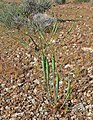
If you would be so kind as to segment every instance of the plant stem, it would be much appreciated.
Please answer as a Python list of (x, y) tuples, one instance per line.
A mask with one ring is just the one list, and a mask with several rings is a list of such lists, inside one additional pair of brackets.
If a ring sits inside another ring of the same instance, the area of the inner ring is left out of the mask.
[(66, 98), (63, 103), (63, 105), (59, 108), (63, 108), (63, 107), (66, 103), (70, 96), (70, 80), (68, 80), (68, 89), (67, 93)]
[(42, 56), (42, 63), (43, 73), (44, 75), (45, 85), (47, 85), (47, 81), (46, 72), (46, 58), (43, 54)]
[(51, 105), (52, 103), (52, 99), (50, 87), (50, 69), (48, 60), (46, 58), (46, 67), (47, 79), (47, 90), (50, 101)]
[(56, 105), (58, 101), (58, 96), (59, 84), (59, 76), (57, 72), (56, 77), (56, 95), (55, 93), (56, 101)]

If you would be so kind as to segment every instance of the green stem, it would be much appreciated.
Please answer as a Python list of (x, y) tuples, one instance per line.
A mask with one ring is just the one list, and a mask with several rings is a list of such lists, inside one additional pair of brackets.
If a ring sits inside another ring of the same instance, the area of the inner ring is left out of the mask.
[(44, 77), (45, 84), (47, 84), (47, 80), (46, 73), (46, 58), (43, 54), (42, 57), (42, 65)]
[(63, 105), (59, 108), (63, 108), (63, 107), (66, 103), (70, 96), (70, 80), (68, 80), (68, 89), (67, 93), (66, 98), (63, 103)]
[(56, 105), (58, 101), (58, 96), (59, 84), (59, 76), (57, 72), (56, 77), (56, 95), (55, 93), (56, 101)]
[(50, 101), (51, 105), (52, 103), (52, 99), (50, 86), (50, 69), (48, 60), (46, 58), (46, 67), (47, 79), (47, 90)]

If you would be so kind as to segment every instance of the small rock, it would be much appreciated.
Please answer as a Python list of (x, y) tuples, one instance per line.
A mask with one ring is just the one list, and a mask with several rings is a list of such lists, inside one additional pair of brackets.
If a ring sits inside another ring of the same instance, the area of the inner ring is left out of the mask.
[(31, 99), (32, 99), (32, 96), (29, 96), (26, 98)]
[(35, 88), (33, 92), (34, 92), (35, 95), (37, 93), (37, 89)]
[(89, 47), (84, 47), (81, 49), (85, 52), (88, 52), (93, 53), (93, 49)]
[(33, 83), (40, 84), (39, 80), (37, 79), (33, 81), (35, 82)]
[(5, 88), (5, 91), (8, 92), (9, 92), (9, 88)]
[(26, 77), (29, 78), (30, 77), (30, 73), (27, 73)]
[(52, 43), (56, 44), (54, 43), (56, 43), (56, 39), (55, 39), (51, 41), (53, 42)]
[(17, 85), (13, 85), (12, 87), (13, 89), (17, 88)]
[(1, 84), (1, 87), (4, 88), (5, 86), (5, 84)]
[(24, 74), (22, 74), (21, 73), (20, 78), (24, 78)]
[(72, 68), (73, 70), (73, 65), (69, 64), (66, 64), (64, 68), (67, 69), (68, 68)]
[(31, 100), (33, 105), (35, 105), (36, 101), (35, 103), (35, 99), (33, 99)]
[(20, 57), (17, 53), (17, 58), (19, 58)]
[(23, 116), (24, 112), (20, 113), (14, 113), (12, 116), (12, 117)]
[(16, 118), (10, 118), (10, 120), (16, 120)]
[(26, 56), (29, 58), (31, 58), (31, 54), (26, 53)]
[(72, 113), (76, 112), (77, 111), (84, 111), (85, 109), (82, 103), (80, 103), (75, 105), (74, 105), (72, 109)]
[(45, 116), (49, 115), (48, 114), (48, 112), (45, 112)]
[(4, 39), (3, 35), (1, 38), (2, 39)]
[(34, 63), (38, 62), (37, 61), (37, 58), (35, 56), (34, 58)]

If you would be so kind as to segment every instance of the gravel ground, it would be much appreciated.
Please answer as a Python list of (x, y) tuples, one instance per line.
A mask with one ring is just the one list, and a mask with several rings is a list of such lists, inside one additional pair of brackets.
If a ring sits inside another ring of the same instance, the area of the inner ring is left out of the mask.
[[(0, 87), (1, 95), (0, 99), (1, 105), (1, 113), (0, 120), (93, 120), (93, 5), (84, 3), (80, 4), (69, 3), (61, 6), (57, 6), (52, 8), (48, 13), (52, 15), (53, 12), (57, 14), (58, 18), (71, 19), (78, 19), (81, 21), (75, 22), (69, 22), (59, 23), (58, 37), (53, 40), (52, 43), (55, 48), (56, 61), (60, 75), (60, 85), (59, 94), (62, 94), (63, 96), (61, 101), (63, 102), (66, 94), (67, 86), (68, 74), (71, 81), (71, 92), (70, 97), (65, 107), (61, 109), (60, 108), (54, 109), (50, 107), (49, 100), (43, 86), (44, 86), (43, 75), (41, 67), (41, 62), (39, 58), (35, 56), (35, 53), (30, 49), (23, 46), (19, 44), (16, 40), (12, 39), (11, 34), (17, 30), (12, 31), (11, 29), (10, 33), (2, 27), (0, 27), (0, 83), (1, 83)], [(73, 27), (72, 31), (66, 35), (67, 31), (66, 31), (69, 26)], [(20, 30), (20, 37), (23, 38)], [(61, 40), (65, 37), (64, 41)], [(57, 12), (61, 10), (63, 12)]]

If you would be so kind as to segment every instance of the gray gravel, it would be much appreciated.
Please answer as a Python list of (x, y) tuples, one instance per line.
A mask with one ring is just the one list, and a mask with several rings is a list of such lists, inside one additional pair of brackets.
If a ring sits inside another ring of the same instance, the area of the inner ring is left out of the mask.
[[(36, 57), (33, 51), (21, 45), (15, 40), (10, 37), (12, 36), (6, 35), (4, 34), (5, 30), (4, 28), (0, 27), (0, 32), (4, 31), (0, 37), (0, 76), (1, 88), (0, 86), (1, 96), (0, 100), (1, 104), (1, 113), (0, 120), (55, 120), (93, 120), (93, 66), (93, 52), (90, 52), (90, 49), (87, 50), (89, 51), (83, 51), (86, 50), (81, 48), (85, 47), (90, 48), (93, 49), (93, 37), (92, 35), (93, 31), (89, 29), (90, 27), (85, 25), (89, 24), (91, 26), (92, 21), (90, 15), (90, 20), (88, 24), (88, 17), (86, 20), (86, 16), (84, 16), (84, 21), (78, 23), (70, 35), (69, 37), (68, 35), (66, 39), (60, 46), (59, 42), (55, 42), (54, 41), (53, 46), (57, 46), (58, 45), (56, 57), (58, 55), (60, 56), (57, 58), (59, 63), (63, 65), (59, 66), (58, 66), (61, 78), (60, 85), (59, 93), (63, 94), (61, 103), (62, 102), (63, 103), (67, 90), (67, 84), (68, 74), (70, 74), (71, 86), (71, 92), (69, 101), (67, 101), (66, 106), (66, 108), (59, 110), (61, 109), (54, 109), (50, 107), (49, 100), (43, 86), (44, 85), (42, 69), (41, 68), (41, 63), (40, 59), (38, 59), (37, 55)], [(59, 39), (57, 40), (61, 41), (62, 40), (64, 36), (63, 32), (65, 33), (65, 29), (67, 26), (72, 25), (72, 23), (66, 22), (63, 27), (63, 31), (61, 32), (60, 31)], [(89, 9), (89, 5), (88, 7), (86, 3), (86, 8), (83, 8), (84, 10)], [(92, 7), (88, 14), (86, 13), (87, 17), (89, 13), (93, 12)], [(78, 7), (78, 9), (82, 8), (83, 4)], [(72, 4), (71, 3), (71, 8), (73, 8)], [(69, 8), (68, 4), (66, 7)], [(66, 109), (68, 106), (68, 110)]]

